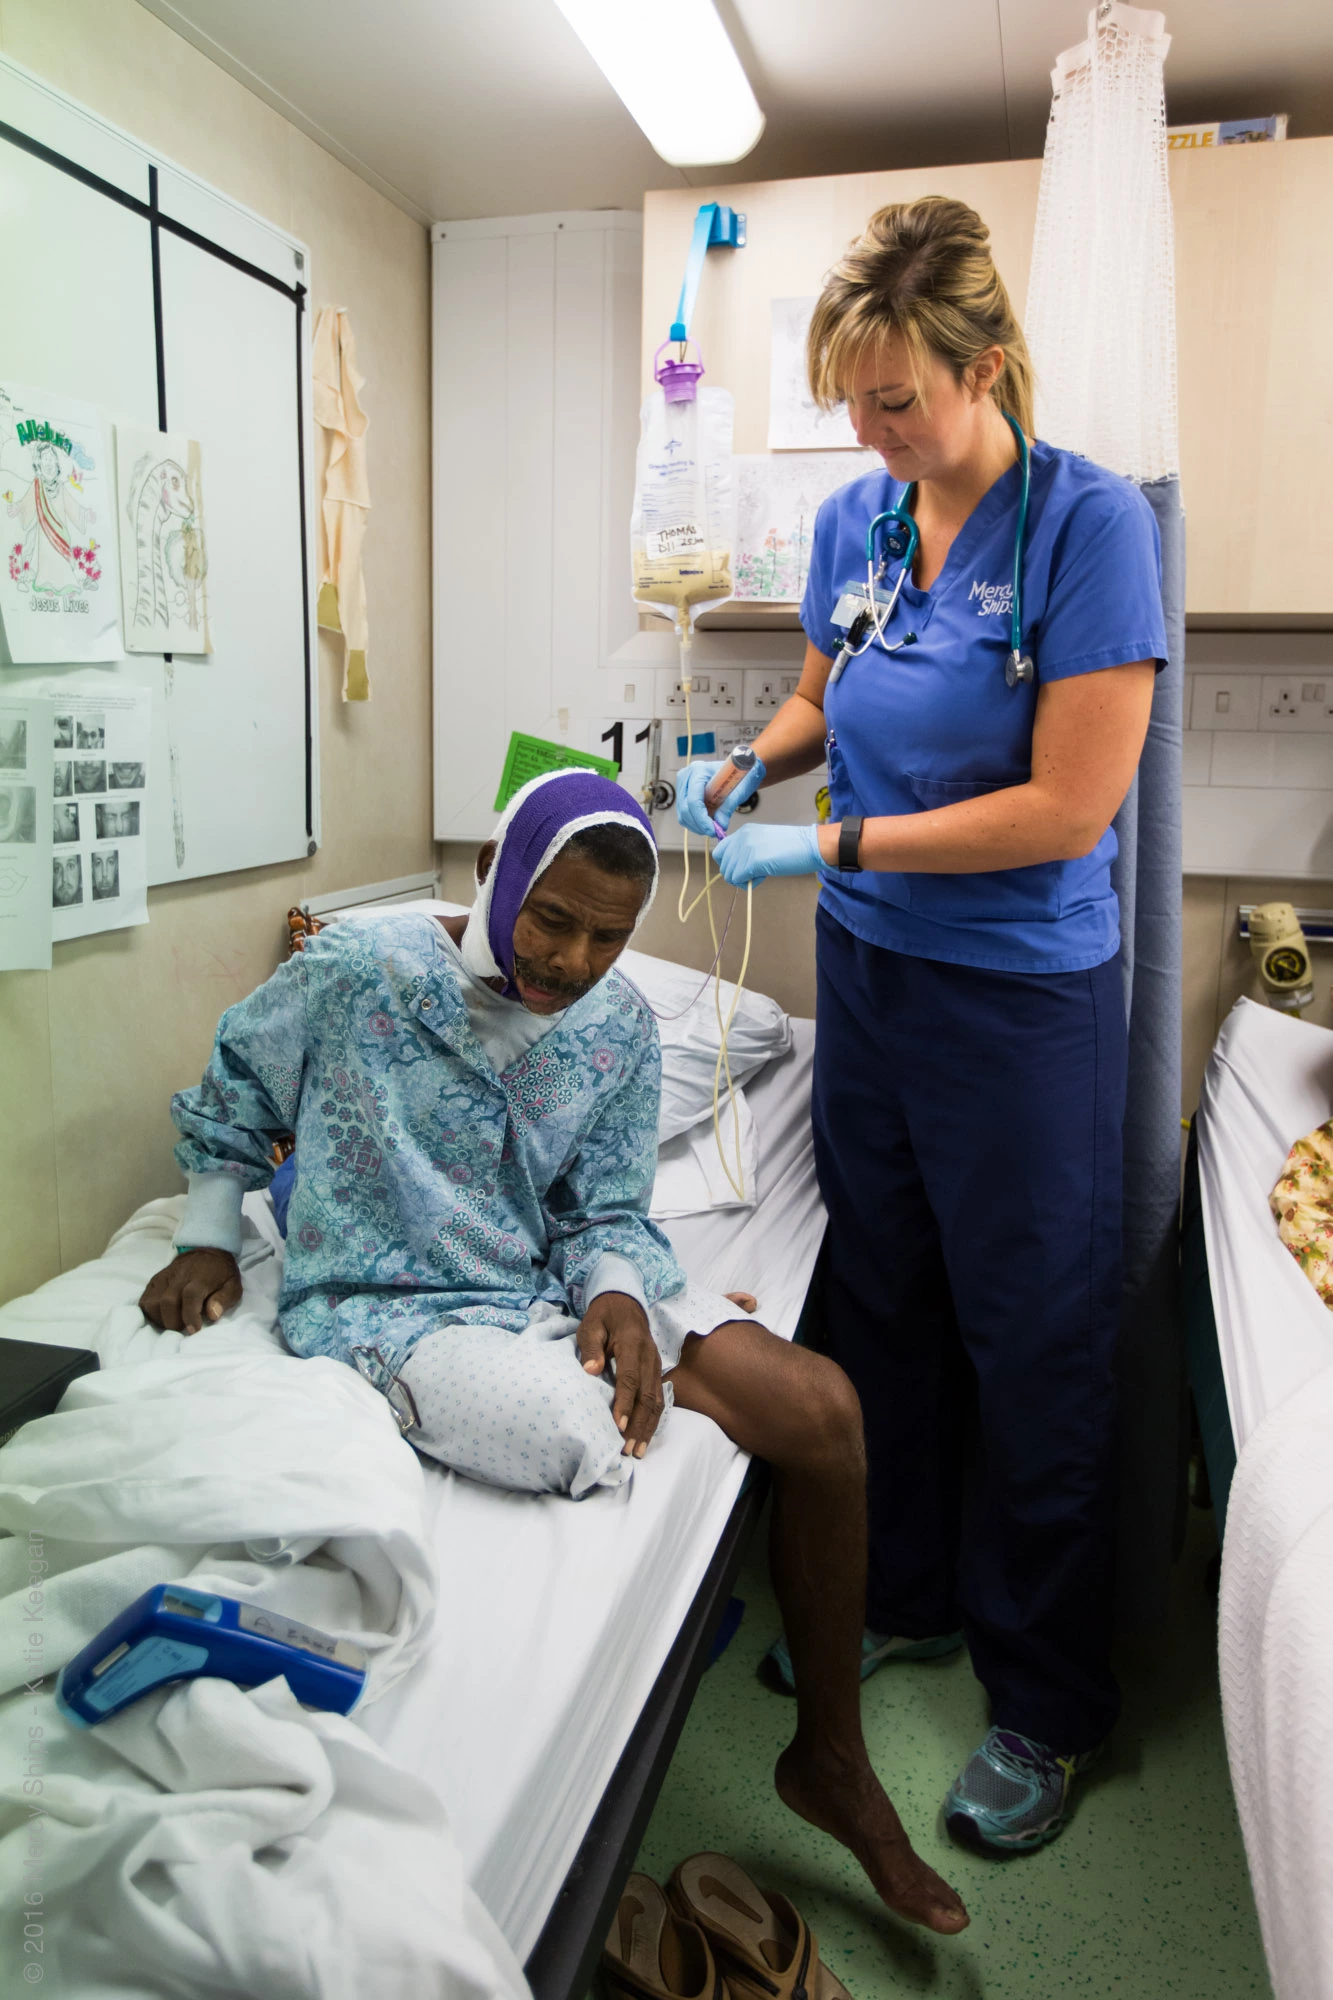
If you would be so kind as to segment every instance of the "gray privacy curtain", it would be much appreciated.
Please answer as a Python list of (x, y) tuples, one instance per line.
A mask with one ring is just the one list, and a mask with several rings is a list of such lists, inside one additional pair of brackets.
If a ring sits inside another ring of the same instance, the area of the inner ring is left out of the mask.
[(1118, 1610), (1121, 1627), (1150, 1632), (1165, 1619), (1169, 1570), (1183, 1534), (1187, 1426), (1183, 1329), (1178, 1298), (1178, 1214), (1180, 1167), (1181, 911), (1181, 773), (1185, 574), (1184, 520), (1176, 477), (1140, 484), (1157, 518), (1162, 548), (1163, 598), (1169, 659), (1157, 678), (1151, 720), (1136, 780), (1114, 823), (1120, 846), (1112, 876), (1121, 907), (1122, 958), (1129, 1037), (1128, 1093), (1124, 1134), (1124, 1300), (1119, 1365), (1122, 1488), (1120, 1509)]

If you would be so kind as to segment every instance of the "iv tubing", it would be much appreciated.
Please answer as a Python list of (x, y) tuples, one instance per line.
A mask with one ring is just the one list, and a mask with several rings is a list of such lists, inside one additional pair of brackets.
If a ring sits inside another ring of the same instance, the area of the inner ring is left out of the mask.
[[(738, 1200), (746, 1200), (739, 1114), (736, 1102), (736, 1089), (729, 1064), (728, 1039), (744, 984), (751, 949), (753, 884), (746, 887), (746, 926), (742, 960), (729, 1008), (724, 1020), (721, 1002), (721, 959), (735, 901), (734, 893), (720, 942), (712, 898), (713, 883), (720, 879), (712, 867), (711, 852), (705, 848), (703, 889), (686, 905), (690, 876), (689, 831), (682, 828), (683, 878), (678, 904), (678, 919), (684, 924), (702, 900), (706, 905), (714, 953), (713, 965), (709, 975), (714, 981), (715, 1010), (720, 1033), (718, 1058), (715, 1067), (713, 1093), (713, 1121), (715, 1142), (722, 1171)], [(688, 656), (693, 640), (685, 612), (676, 623), (680, 656), (680, 679), (684, 698), (687, 746), (686, 763), (693, 760), (693, 738), (691, 700), (692, 677)], [(723, 1144), (720, 1117), (721, 1082), (724, 1072), (732, 1117), (736, 1170), (733, 1175)]]

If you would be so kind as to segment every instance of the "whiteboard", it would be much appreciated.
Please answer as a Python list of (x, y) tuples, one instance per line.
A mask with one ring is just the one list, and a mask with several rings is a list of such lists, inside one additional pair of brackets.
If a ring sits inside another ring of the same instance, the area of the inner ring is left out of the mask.
[[(306, 857), (318, 844), (317, 710), (313, 679), (313, 514), (310, 484), (308, 258), (304, 245), (142, 146), (5, 58), (0, 60), (0, 378), (97, 404), (107, 420), (186, 433), (200, 442), (212, 653), (203, 659), (136, 654), (105, 668), (81, 667), (71, 675), (83, 688), (105, 675), (152, 690), (149, 880), (154, 885)], [(6, 665), (0, 649), (0, 687), (13, 689), (61, 671)]]

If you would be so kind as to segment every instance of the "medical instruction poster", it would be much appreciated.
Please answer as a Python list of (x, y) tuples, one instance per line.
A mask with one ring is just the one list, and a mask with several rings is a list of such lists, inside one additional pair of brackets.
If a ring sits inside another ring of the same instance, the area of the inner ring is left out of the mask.
[(12, 697), (0, 693), (0, 971), (50, 968), (52, 935), (50, 909), (52, 842), (49, 807), (53, 762), (49, 713), (45, 699)]
[(821, 451), (859, 448), (850, 420), (841, 406), (828, 413), (818, 408), (811, 393), (806, 368), (806, 339), (816, 300), (812, 297), (771, 300), (771, 352), (769, 450)]
[(829, 452), (792, 456), (738, 455), (733, 462), (737, 499), (737, 528), (734, 569), (734, 598), (799, 604), (806, 585), (816, 515), (823, 500), (840, 487), (883, 465), (877, 454)]
[(207, 614), (207, 558), (204, 524), (201, 451), (197, 441), (184, 436), (116, 424), (116, 482), (121, 591), (126, 652), (206, 655), (212, 651)]
[(114, 492), (107, 430), (95, 406), (0, 382), (0, 616), (7, 660), (14, 664), (69, 664), (112, 661), (122, 655), (114, 519)]
[(125, 686), (109, 678), (106, 686), (49, 695), (46, 707), (53, 752), (51, 799), (53, 847), (51, 867), (50, 928), (55, 942), (148, 922), (146, 856), (150, 691)]

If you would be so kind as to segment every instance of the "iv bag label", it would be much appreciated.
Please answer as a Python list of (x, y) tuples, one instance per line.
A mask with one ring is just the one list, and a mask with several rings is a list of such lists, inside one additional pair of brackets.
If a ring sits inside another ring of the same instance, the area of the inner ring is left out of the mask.
[(703, 532), (696, 522), (687, 521), (645, 534), (645, 549), (649, 561), (659, 561), (684, 553), (689, 553), (703, 549), (707, 546)]

